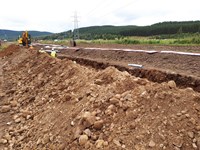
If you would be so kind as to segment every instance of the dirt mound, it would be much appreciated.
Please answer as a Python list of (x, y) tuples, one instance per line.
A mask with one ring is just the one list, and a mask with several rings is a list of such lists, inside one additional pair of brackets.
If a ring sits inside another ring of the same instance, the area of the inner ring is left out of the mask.
[(10, 45), (6, 48), (4, 50), (0, 51), (0, 57), (8, 56), (14, 53), (15, 52), (17, 52), (20, 48), (20, 47), (14, 44), (13, 44), (11, 45)]
[[(182, 89), (178, 89), (174, 81), (165, 82), (160, 84), (151, 82), (147, 80), (132, 76), (126, 71), (122, 72), (113, 67), (108, 67), (104, 70), (97, 70), (80, 65), (73, 61), (66, 59), (61, 60), (52, 58), (46, 54), (40, 54), (34, 51), (21, 50), (17, 56), (21, 61), (10, 62), (4, 66), (4, 78), (3, 91), (0, 95), (0, 121), (0, 129), (4, 131), (0, 137), (0, 148), (17, 149), (50, 149), (54, 150), (71, 149), (120, 149), (136, 150), (151, 149), (184, 149), (184, 150), (200, 148), (200, 94), (190, 88)], [(16, 57), (16, 55), (10, 55), (9, 59)]]
[(102, 61), (88, 59), (76, 57), (71, 57), (64, 55), (59, 55), (61, 56), (57, 56), (61, 59), (67, 58), (74, 61), (78, 62), (80, 64), (85, 66), (94, 68), (98, 70), (100, 69), (101, 70), (106, 68), (110, 66), (114, 66), (116, 68), (121, 71), (126, 71), (130, 74), (137, 77), (144, 78), (145, 78), (151, 81), (160, 83), (165, 82), (169, 82), (167, 81), (173, 80), (175, 81), (178, 87), (183, 88), (190, 87), (194, 89), (195, 91), (200, 92), (200, 78), (189, 76), (184, 75), (182, 74), (178, 74), (174, 72), (170, 72), (159, 70), (153, 69), (149, 69), (141, 68), (143, 69), (137, 68), (131, 68), (129, 67), (116, 64), (114, 64), (106, 62), (100, 62)]

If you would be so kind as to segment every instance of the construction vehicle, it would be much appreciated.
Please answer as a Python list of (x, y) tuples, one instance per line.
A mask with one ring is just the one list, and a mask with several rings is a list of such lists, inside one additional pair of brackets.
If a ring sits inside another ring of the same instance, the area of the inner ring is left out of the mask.
[(27, 32), (29, 31), (25, 31), (23, 32), (21, 37), (19, 36), (18, 40), (18, 44), (24, 46), (29, 47), (31, 43), (31, 35)]

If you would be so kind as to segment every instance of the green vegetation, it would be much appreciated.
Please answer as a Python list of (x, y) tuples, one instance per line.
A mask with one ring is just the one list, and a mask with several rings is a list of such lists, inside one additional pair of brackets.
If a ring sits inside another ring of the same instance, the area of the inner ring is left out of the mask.
[(1, 43), (0, 50), (1, 51), (8, 47), (10, 44), (11, 43), (4, 42), (6, 43)]
[(189, 21), (185, 22), (166, 22), (154, 24), (150, 26), (138, 27), (134, 29), (128, 30), (127, 30), (120, 32), (121, 35), (126, 36), (153, 36), (153, 35), (174, 34), (191, 33), (195, 33), (200, 32), (200, 21)]
[[(80, 38), (76, 43), (100, 43), (100, 44), (104, 43), (127, 44), (148, 44), (171, 45), (200, 45), (200, 21), (188, 21), (186, 22), (164, 22), (155, 24), (148, 26), (135, 26), (131, 25), (127, 26), (113, 26), (109, 25), (105, 26), (96, 26), (80, 28), (79, 30)], [(52, 43), (64, 45), (69, 45), (69, 41), (73, 36), (73, 30), (68, 31), (54, 34), (47, 32), (29, 31), (32, 37), (32, 41), (36, 40), (40, 40), (44, 43)], [(23, 32), (21, 31), (0, 30), (0, 39), (16, 40), (19, 35)]]
[(71, 38), (73, 34), (71, 30), (68, 30), (70, 31), (60, 33), (52, 34), (46, 36), (42, 36), (34, 38), (36, 40), (54, 40), (59, 39), (60, 40), (67, 39)]
[[(155, 24), (148, 26), (135, 26), (131, 25), (127, 26), (97, 26), (87, 27), (81, 28), (79, 29), (80, 39), (90, 40), (101, 39), (107, 40), (120, 39), (127, 37), (138, 36), (147, 36), (166, 35), (164, 36), (174, 35), (178, 34), (179, 35), (187, 33), (196, 33), (200, 32), (200, 21), (189, 21), (185, 22), (164, 22)], [(61, 39), (72, 38), (73, 34), (73, 33), (70, 29), (69, 31), (50, 35), (39, 39), (48, 40)]]
[[(19, 36), (19, 35), (21, 36), (23, 31), (19, 31), (5, 30), (0, 29), (0, 39), (4, 40), (5, 39), (9, 41), (13, 41), (17, 39)], [(38, 37), (50, 35), (53, 33), (47, 32), (32, 31), (29, 31), (29, 34), (33, 37)]]
[[(105, 44), (125, 44), (123, 45), (132, 44), (147, 44), (158, 45), (156, 44), (163, 45), (196, 45), (200, 44), (200, 33), (183, 33), (181, 34), (173, 34), (150, 36), (147, 37), (143, 36), (137, 36), (125, 37), (118, 39), (119, 38), (113, 39), (103, 39), (85, 40), (83, 39), (77, 40), (77, 43), (86, 43)], [(61, 40), (57, 40), (55, 41), (49, 40), (44, 40), (40, 42), (42, 43), (51, 44), (49, 43), (64, 45), (68, 45), (69, 47), (69, 40), (71, 39), (65, 39)]]
[[(186, 22), (167, 22), (159, 23), (148, 26), (96, 26), (80, 28), (79, 31), (80, 35), (80, 39), (76, 42), (105, 43), (130, 44), (149, 44), (172, 45), (183, 45), (200, 44), (200, 21), (188, 21)], [(73, 37), (73, 33), (70, 29), (69, 31), (50, 35), (38, 38), (38, 39), (47, 40), (53, 40), (57, 39), (62, 40), (69, 40)]]

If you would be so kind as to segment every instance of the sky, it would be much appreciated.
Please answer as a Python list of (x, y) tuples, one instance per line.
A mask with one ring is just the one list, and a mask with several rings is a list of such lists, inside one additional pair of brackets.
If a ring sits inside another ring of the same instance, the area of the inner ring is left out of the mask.
[(74, 29), (74, 21), (76, 22), (76, 26), (81, 27), (85, 27), (99, 25), (113, 25), (117, 26), (124, 25), (135, 25), (142, 26), (149, 25), (160, 22), (169, 21), (191, 21), (200, 20), (200, 15), (199, 0), (17, 0), (2, 0), (0, 3), (0, 29), (5, 29), (21, 31), (25, 30), (29, 30), (46, 31), (56, 33), (62, 32)]

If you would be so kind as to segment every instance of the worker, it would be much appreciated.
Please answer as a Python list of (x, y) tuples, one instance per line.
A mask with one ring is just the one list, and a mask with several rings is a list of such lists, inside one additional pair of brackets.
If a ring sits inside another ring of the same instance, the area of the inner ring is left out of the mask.
[(51, 56), (55, 58), (56, 56), (56, 50), (55, 52), (54, 47), (53, 49), (52, 47)]
[(75, 42), (74, 37), (71, 41), (70, 39), (70, 46), (75, 47), (76, 47), (76, 40)]
[(45, 49), (44, 51), (42, 47), (39, 51), (41, 53), (46, 53)]

